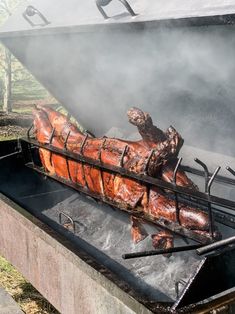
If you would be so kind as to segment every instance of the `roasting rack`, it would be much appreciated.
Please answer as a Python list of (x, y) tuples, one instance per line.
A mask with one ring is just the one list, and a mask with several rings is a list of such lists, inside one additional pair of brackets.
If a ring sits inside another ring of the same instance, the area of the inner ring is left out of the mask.
[[(64, 144), (64, 148), (60, 149), (53, 146), (52, 141), (56, 131), (53, 128), (50, 138), (49, 144), (40, 144), (31, 134), (33, 126), (31, 126), (27, 133), (27, 137), (20, 139), (20, 147), (26, 166), (36, 171), (41, 174), (60, 182), (98, 201), (104, 202), (115, 208), (116, 207), (128, 213), (139, 218), (143, 218), (143, 215), (140, 209), (132, 209), (124, 205), (120, 208), (120, 205), (108, 199), (103, 195), (99, 195), (90, 191), (87, 184), (84, 187), (72, 182), (68, 162), (69, 160), (76, 161), (89, 166), (114, 174), (119, 174), (127, 178), (133, 179), (148, 186), (154, 186), (164, 190), (172, 191), (172, 196), (175, 201), (176, 213), (176, 222), (170, 222), (163, 219), (155, 220), (151, 216), (144, 217), (144, 219), (149, 221), (160, 227), (168, 230), (186, 239), (191, 239), (201, 244), (199, 245), (174, 248), (172, 252), (161, 250), (148, 251), (124, 254), (122, 258), (130, 258), (169, 253), (197, 249), (204, 245), (220, 240), (220, 238), (215, 226), (215, 221), (235, 229), (235, 216), (224, 211), (224, 209), (235, 210), (235, 202), (230, 200), (215, 196), (211, 194), (211, 189), (214, 181), (228, 184), (235, 187), (235, 179), (218, 175), (221, 167), (217, 167), (213, 173), (210, 173), (207, 166), (200, 160), (196, 157), (195, 162), (201, 166), (203, 170), (195, 169), (191, 167), (181, 165), (183, 159), (180, 158), (174, 170), (173, 179), (171, 183), (155, 178), (149, 176), (148, 172), (151, 159), (155, 150), (151, 151), (147, 160), (143, 174), (138, 174), (126, 170), (123, 166), (123, 161), (128, 149), (128, 145), (126, 145), (120, 155), (119, 167), (105, 164), (101, 161), (101, 151), (105, 149), (106, 137), (103, 138), (98, 155), (98, 161), (84, 156), (83, 150), (89, 136), (87, 133), (81, 145), (80, 153), (73, 153), (67, 150), (67, 143), (69, 139), (70, 133), (68, 134)], [(208, 213), (209, 219), (209, 232), (201, 234), (183, 227), (180, 222), (180, 213), (179, 202), (183, 202), (186, 205), (198, 207)], [(66, 159), (67, 169), (69, 180), (54, 175), (50, 175), (42, 166), (36, 152), (41, 148), (48, 150), (52, 157), (52, 153), (62, 156)], [(176, 181), (177, 173), (179, 169), (204, 177), (205, 181), (205, 192), (197, 191), (185, 187), (177, 186)], [(235, 175), (235, 171), (229, 167), (226, 169), (233, 175)]]

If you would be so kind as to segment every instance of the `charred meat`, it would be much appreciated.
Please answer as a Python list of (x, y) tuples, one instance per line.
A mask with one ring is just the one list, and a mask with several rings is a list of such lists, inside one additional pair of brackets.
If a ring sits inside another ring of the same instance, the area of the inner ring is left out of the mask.
[[(165, 132), (154, 126), (151, 117), (146, 113), (137, 108), (131, 108), (128, 112), (128, 121), (137, 127), (142, 139), (138, 141), (129, 141), (113, 138), (94, 138), (80, 132), (78, 128), (70, 122), (66, 116), (48, 107), (36, 107), (35, 112), (34, 126), (36, 139), (43, 144), (50, 144), (55, 147), (63, 149), (65, 144), (68, 151), (84, 156), (107, 165), (122, 167), (137, 174), (145, 174), (172, 183), (174, 167), (177, 162), (177, 156), (183, 144), (183, 140), (179, 133), (171, 126)], [(68, 160), (64, 157), (41, 148), (39, 152), (41, 161), (44, 168), (50, 175), (55, 175), (87, 189), (93, 193), (102, 196), (103, 200), (111, 200), (120, 208), (129, 208), (142, 213), (142, 217), (151, 217), (152, 222), (161, 219), (172, 222), (177, 222), (175, 201), (171, 197), (169, 192), (154, 187), (150, 188), (136, 180), (128, 178), (76, 161)], [(199, 209), (179, 203), (180, 212), (179, 217), (180, 223), (183, 227), (200, 232), (209, 232), (209, 219), (207, 213)], [(170, 234), (164, 232), (153, 236), (153, 247), (161, 246), (168, 247), (174, 243)], [(146, 237), (146, 233), (136, 218), (132, 218), (132, 236), (135, 243)], [(181, 169), (176, 176), (176, 184), (197, 190), (196, 186)], [(53, 138), (49, 137), (53, 131)]]

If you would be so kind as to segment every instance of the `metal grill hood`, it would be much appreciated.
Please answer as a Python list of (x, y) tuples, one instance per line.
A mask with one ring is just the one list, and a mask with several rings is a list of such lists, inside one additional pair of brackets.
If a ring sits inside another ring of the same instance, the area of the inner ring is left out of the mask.
[[(105, 21), (92, 0), (50, 1), (28, 1), (18, 9), (1, 29), (0, 39), (29, 70), (78, 120), (83, 126), (97, 135), (103, 135), (114, 127), (129, 135), (137, 131), (127, 125), (126, 110), (133, 106), (137, 106), (149, 112), (162, 129), (172, 124), (182, 133), (188, 144), (233, 156), (235, 155), (235, 150), (232, 139), (235, 131), (234, 117), (235, 113), (234, 101), (235, 97), (234, 26), (235, 1), (191, 1), (181, 0), (177, 1), (129, 0), (130, 5), (138, 15), (134, 18), (130, 16), (123, 5), (118, 1), (114, 0), (104, 9), (111, 18)], [(33, 27), (23, 18), (22, 14), (28, 5), (32, 5), (42, 13), (51, 24), (44, 26), (36, 26), (42, 22), (38, 16), (29, 18), (37, 25)]]
[[(104, 9), (110, 17), (114, 17), (109, 22), (109, 24), (116, 23), (125, 23), (145, 21), (151, 21), (169, 19), (176, 19), (202, 17), (221, 16), (235, 14), (235, 0), (188, 0), (171, 0), (167, 1), (161, 0), (157, 1), (153, 0), (128, 0), (129, 3), (138, 16), (134, 19), (132, 19), (123, 6), (118, 0), (114, 0)], [(45, 15), (51, 23), (47, 28), (76, 26), (83, 25), (106, 24), (96, 7), (95, 0), (69, 0), (71, 1), (62, 0), (58, 1), (54, 0), (46, 1), (48, 0), (32, 1), (25, 1), (12, 16), (4, 26), (1, 32), (7, 32), (27, 30), (31, 30), (30, 25), (22, 18), (22, 14), (28, 5), (32, 5)]]

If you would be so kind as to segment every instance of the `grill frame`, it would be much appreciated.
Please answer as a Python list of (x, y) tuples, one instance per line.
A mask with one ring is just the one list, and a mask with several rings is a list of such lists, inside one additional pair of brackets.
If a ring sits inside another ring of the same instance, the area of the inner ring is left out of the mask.
[[(69, 312), (64, 308), (70, 299), (71, 290), (66, 291), (63, 296), (64, 304), (60, 304), (60, 298), (56, 299), (55, 296), (58, 292), (53, 291), (54, 287), (42, 287), (38, 285), (43, 283), (34, 280), (38, 278), (38, 269), (30, 264), (35, 262), (35, 260), (29, 259), (31, 248), (33, 248), (32, 253), (41, 256), (42, 252), (34, 245), (37, 238), (40, 241), (42, 234), (44, 240), (48, 235), (47, 243), (51, 244), (53, 240), (52, 250), (55, 257), (58, 252), (58, 247), (64, 247), (66, 250), (65, 256), (70, 258), (65, 260), (68, 266), (71, 261), (70, 256), (74, 262), (78, 258), (82, 260), (83, 267), (90, 269), (95, 269), (95, 273), (98, 278), (102, 282), (101, 287), (107, 280), (108, 290), (118, 294), (114, 298), (124, 300), (128, 305), (125, 311), (130, 307), (136, 313), (187, 313), (192, 310), (196, 313), (202, 311), (207, 314), (213, 309), (233, 303), (235, 300), (235, 292), (228, 291), (225, 295), (219, 295), (213, 300), (208, 300), (187, 306), (179, 306), (180, 302), (185, 302), (184, 297), (184, 293), (190, 292), (190, 283), (186, 286), (177, 303), (173, 304), (161, 303), (153, 303), (145, 300), (140, 296), (135, 291), (125, 284), (111, 272), (98, 263), (89, 255), (74, 245), (65, 235), (68, 231), (61, 232), (63, 228), (54, 229), (46, 221), (42, 221), (41, 217), (36, 217), (26, 209), (18, 205), (14, 198), (1, 194), (0, 201), (0, 207), (6, 215), (4, 219), (0, 221), (2, 235), (0, 243), (0, 252), (5, 257), (15, 266), (19, 269), (26, 278), (62, 313), (77, 313), (77, 307), (73, 309), (70, 303), (71, 311)], [(30, 237), (26, 236), (22, 236), (23, 244), (16, 246), (14, 241), (15, 235), (10, 231), (16, 229), (25, 232), (30, 224), (30, 230), (34, 233)], [(6, 143), (0, 143), (0, 147), (7, 147), (5, 153), (9, 152), (13, 147), (17, 148), (17, 141)], [(18, 160), (23, 167), (23, 160), (12, 155), (8, 164), (12, 165)], [(61, 270), (63, 279), (71, 280), (67, 273), (67, 268)], [(192, 281), (197, 280), (197, 272), (192, 277)], [(208, 258), (207, 257), (202, 260), (202, 266)], [(14, 222), (9, 218), (8, 214), (13, 217)], [(111, 295), (108, 302), (113, 302)], [(80, 278), (75, 278), (78, 282)], [(129, 299), (131, 302), (131, 307), (129, 304)], [(102, 280), (104, 275), (105, 281)], [(4, 153), (2, 149), (0, 153)], [(69, 285), (68, 281), (65, 285)], [(200, 269), (198, 269), (199, 273), (200, 276)]]

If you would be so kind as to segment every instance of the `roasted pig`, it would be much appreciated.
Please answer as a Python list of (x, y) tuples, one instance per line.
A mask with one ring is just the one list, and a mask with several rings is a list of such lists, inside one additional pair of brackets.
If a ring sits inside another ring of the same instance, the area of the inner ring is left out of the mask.
[[(165, 133), (154, 125), (150, 116), (137, 108), (131, 108), (128, 112), (128, 121), (137, 127), (142, 139), (138, 141), (129, 141), (113, 138), (94, 138), (84, 134), (64, 115), (48, 107), (36, 107), (34, 115), (34, 127), (36, 139), (43, 144), (50, 144), (55, 147), (63, 149), (66, 145), (67, 150), (76, 154), (81, 155), (103, 164), (121, 167), (136, 174), (144, 174), (161, 179), (168, 182), (172, 182), (174, 169), (179, 151), (183, 144), (183, 139), (173, 127), (169, 127)], [(102, 197), (103, 200), (112, 201), (117, 207), (130, 209), (142, 213), (142, 218), (147, 217), (154, 221), (161, 219), (172, 222), (177, 222), (176, 207), (175, 202), (169, 191), (165, 191), (155, 187), (149, 187), (139, 181), (121, 176), (78, 161), (71, 160), (40, 147), (40, 156), (43, 167), (48, 173), (70, 181)], [(180, 223), (183, 227), (200, 232), (209, 232), (209, 219), (207, 213), (199, 209), (178, 203)], [(168, 247), (174, 242), (168, 232), (153, 236), (153, 247), (161, 246)], [(137, 219), (132, 217), (132, 236), (134, 241), (138, 242), (147, 236)], [(176, 179), (176, 184), (182, 186), (193, 189), (197, 189), (196, 185), (189, 179), (183, 171), (179, 170)], [(158, 237), (163, 238), (161, 242)]]

